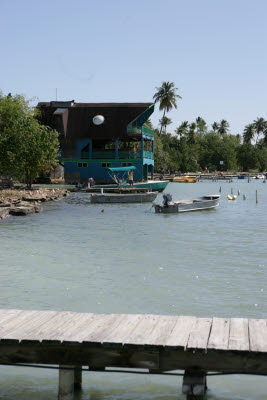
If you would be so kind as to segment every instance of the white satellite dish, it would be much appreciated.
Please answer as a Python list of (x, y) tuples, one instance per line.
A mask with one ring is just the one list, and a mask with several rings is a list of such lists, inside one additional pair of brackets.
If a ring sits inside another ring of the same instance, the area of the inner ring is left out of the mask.
[(104, 117), (102, 115), (98, 115), (93, 118), (93, 123), (96, 125), (101, 125), (104, 121)]

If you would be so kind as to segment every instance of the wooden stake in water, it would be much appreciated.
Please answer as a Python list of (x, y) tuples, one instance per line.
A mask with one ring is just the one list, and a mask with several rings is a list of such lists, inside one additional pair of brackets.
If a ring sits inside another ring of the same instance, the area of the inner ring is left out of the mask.
[(256, 189), (256, 205), (258, 202), (258, 193)]
[(246, 194), (243, 195), (243, 200), (246, 200)]
[(238, 190), (238, 195), (240, 195), (240, 190)]
[(233, 194), (233, 188), (231, 188), (231, 194)]
[(219, 191), (221, 194), (221, 187), (220, 185)]

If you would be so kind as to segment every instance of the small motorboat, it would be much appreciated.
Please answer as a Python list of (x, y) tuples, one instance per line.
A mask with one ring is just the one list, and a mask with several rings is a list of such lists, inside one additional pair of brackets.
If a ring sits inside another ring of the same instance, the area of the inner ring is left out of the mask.
[(92, 193), (91, 196), (91, 203), (141, 203), (150, 202), (154, 201), (157, 196), (158, 192), (154, 192), (146, 191), (147, 192), (131, 193)]
[(183, 200), (174, 202), (172, 200), (172, 196), (169, 194), (163, 194), (163, 204), (153, 204), (155, 209), (155, 213), (177, 213), (202, 210), (213, 209), (219, 205), (219, 201), (220, 195), (209, 195), (187, 200)]

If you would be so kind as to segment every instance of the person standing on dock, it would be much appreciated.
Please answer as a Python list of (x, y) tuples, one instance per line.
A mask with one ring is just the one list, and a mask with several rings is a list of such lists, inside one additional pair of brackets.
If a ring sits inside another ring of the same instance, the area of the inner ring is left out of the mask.
[(128, 180), (130, 187), (133, 187), (133, 171), (131, 170), (132, 171), (128, 171)]

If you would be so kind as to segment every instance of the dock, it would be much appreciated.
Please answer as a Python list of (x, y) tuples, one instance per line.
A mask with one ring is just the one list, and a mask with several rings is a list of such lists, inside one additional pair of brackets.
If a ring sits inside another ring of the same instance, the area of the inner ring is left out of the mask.
[(206, 380), (209, 372), (216, 372), (267, 375), (267, 319), (229, 318), (199, 318), (191, 316), (178, 316), (130, 314), (102, 314), (50, 311), (2, 310), (0, 312), (0, 364), (51, 365), (59, 366), (59, 381), (58, 400), (73, 400), (74, 388), (81, 388), (82, 372), (83, 367), (93, 371), (104, 371), (110, 368), (144, 370), (152, 374), (162, 374), (178, 370), (184, 370), (182, 390), (187, 399), (203, 399), (206, 391)]

